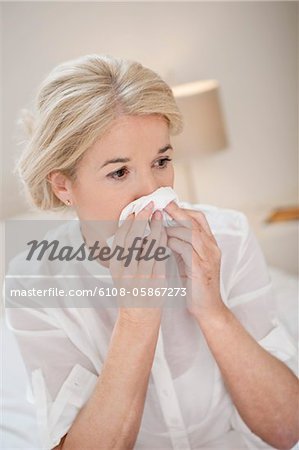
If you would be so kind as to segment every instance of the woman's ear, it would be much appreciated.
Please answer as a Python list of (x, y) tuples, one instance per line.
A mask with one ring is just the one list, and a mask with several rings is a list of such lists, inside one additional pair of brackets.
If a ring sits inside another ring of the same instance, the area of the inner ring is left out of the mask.
[(69, 205), (73, 204), (72, 191), (72, 185), (70, 179), (64, 174), (60, 171), (56, 170), (50, 173), (47, 177), (48, 181), (50, 182), (53, 193), (64, 203), (69, 206)]

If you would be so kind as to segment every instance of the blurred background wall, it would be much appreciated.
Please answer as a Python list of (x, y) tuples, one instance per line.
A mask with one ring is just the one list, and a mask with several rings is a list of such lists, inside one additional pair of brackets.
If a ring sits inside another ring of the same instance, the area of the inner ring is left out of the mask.
[[(2, 84), (3, 95), (2, 148), (2, 217), (8, 217), (26, 211), (27, 206), (21, 195), (17, 179), (12, 173), (15, 158), (22, 149), (20, 133), (16, 125), (19, 109), (30, 106), (38, 85), (53, 67), (63, 61), (89, 53), (105, 53), (137, 60), (158, 72), (171, 86), (196, 80), (215, 79), (220, 83), (221, 100), (230, 144), (226, 150), (194, 160), (190, 174), (193, 178), (197, 201), (223, 207), (239, 209), (247, 213), (259, 237), (263, 231), (260, 212), (264, 214), (274, 207), (297, 204), (298, 200), (298, 108), (298, 2), (266, 2), (12, 2), (2, 3)], [(178, 162), (176, 186), (182, 200), (186, 199), (185, 178)], [(285, 260), (293, 260), (291, 268), (294, 272), (294, 256), (284, 255)], [(294, 228), (283, 232), (296, 238)], [(294, 250), (294, 239), (287, 243)], [(277, 265), (282, 256), (277, 253)], [(287, 244), (283, 239), (281, 249)]]
[[(16, 125), (20, 108), (30, 107), (38, 85), (53, 67), (62, 62), (89, 53), (105, 53), (137, 60), (156, 71), (171, 85), (199, 80), (216, 79), (220, 85), (221, 100), (229, 143), (225, 150), (194, 159), (190, 165), (187, 174), (180, 163), (176, 164), (176, 188), (182, 200), (187, 199), (186, 181), (192, 181), (197, 202), (241, 210), (246, 214), (258, 238), (271, 271), (279, 319), (298, 342), (298, 220), (266, 223), (265, 219), (273, 208), (298, 204), (298, 2), (279, 1), (199, 2), (63, 2), (25, 1), (15, 2), (9, 1), (0, 2), (1, 68), (2, 113), (0, 136), (2, 146), (1, 173), (2, 177), (0, 227), (0, 280), (4, 269), (4, 218), (31, 218), (13, 170), (14, 161), (23, 146), (17, 143), (23, 138)], [(26, 372), (12, 337), (5, 331), (3, 335), (4, 389), (3, 395), (5, 411), (4, 421), (6, 448), (32, 448), (32, 440), (36, 435), (36, 424), (32, 405), (25, 406)], [(22, 398), (24, 407), (16, 409)]]

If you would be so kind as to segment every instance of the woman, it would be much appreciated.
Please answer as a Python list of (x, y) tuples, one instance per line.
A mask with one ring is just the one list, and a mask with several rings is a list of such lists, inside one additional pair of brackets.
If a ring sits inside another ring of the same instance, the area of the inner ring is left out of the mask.
[[(127, 304), (118, 308), (99, 308), (93, 303), (58, 303), (52, 308), (44, 297), (29, 308), (7, 308), (7, 321), (16, 334), (31, 379), (43, 444), (50, 449), (137, 449), (270, 448), (289, 449), (298, 441), (297, 414), (298, 383), (295, 375), (292, 350), (278, 351), (286, 342), (286, 331), (274, 321), (271, 283), (262, 253), (244, 215), (237, 211), (212, 206), (169, 203), (163, 211), (176, 221), (176, 226), (165, 228), (161, 212), (151, 203), (136, 215), (132, 214), (118, 227), (119, 214), (131, 202), (164, 187), (173, 187), (174, 176), (170, 135), (182, 131), (182, 119), (169, 86), (154, 72), (137, 63), (107, 56), (90, 55), (58, 66), (46, 79), (40, 89), (36, 105), (36, 115), (31, 127), (31, 137), (19, 163), (19, 171), (29, 198), (38, 208), (48, 210), (72, 207), (79, 219), (51, 234), (70, 246), (81, 243), (90, 244), (98, 224), (108, 224), (106, 236), (115, 232), (114, 244), (128, 249), (136, 236), (142, 236), (150, 219), (150, 233), (147, 241), (142, 241), (143, 251), (151, 240), (157, 246), (170, 248), (175, 257), (188, 292), (185, 308), (153, 307), (150, 295), (136, 298), (144, 307), (131, 307), (134, 299), (129, 295)], [(130, 274), (136, 282), (141, 279), (149, 286), (167, 272), (166, 263), (153, 259), (145, 263), (136, 259), (126, 268), (124, 260), (85, 261), (75, 264), (77, 286), (83, 286), (87, 278), (90, 286), (100, 273), (105, 277), (111, 273), (118, 287), (127, 286), (126, 274)], [(43, 260), (37, 271), (53, 275), (52, 266)], [(18, 259), (10, 265), (18, 273)], [(67, 274), (61, 282), (68, 286)], [(32, 279), (26, 281), (26, 288), (32, 285)]]

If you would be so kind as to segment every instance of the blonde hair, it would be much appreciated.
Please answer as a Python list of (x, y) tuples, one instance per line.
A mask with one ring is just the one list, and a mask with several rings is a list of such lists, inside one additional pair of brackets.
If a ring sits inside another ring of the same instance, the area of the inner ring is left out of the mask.
[(21, 121), (27, 130), (29, 137), (25, 148), (17, 164), (16, 169), (23, 183), (26, 195), (30, 203), (41, 209), (59, 209), (66, 206), (53, 192), (51, 185), (47, 178), (51, 171), (58, 170), (75, 180), (76, 166), (88, 148), (108, 130), (119, 115), (141, 115), (158, 114), (167, 119), (170, 135), (181, 133), (183, 126), (182, 116), (177, 106), (171, 89), (158, 74), (137, 62), (105, 55), (88, 55), (78, 59), (65, 62), (54, 68), (40, 86), (35, 102), (35, 116), (24, 109)]

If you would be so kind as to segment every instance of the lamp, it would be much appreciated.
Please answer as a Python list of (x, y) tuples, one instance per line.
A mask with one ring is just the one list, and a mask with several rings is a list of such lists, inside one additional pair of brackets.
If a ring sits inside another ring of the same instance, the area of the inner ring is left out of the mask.
[(183, 116), (184, 125), (184, 129), (182, 133), (176, 136), (172, 136), (172, 140), (176, 153), (176, 159), (180, 162), (185, 173), (185, 179), (187, 184), (188, 190), (189, 201), (193, 202), (198, 200), (195, 194), (195, 187), (191, 169), (191, 160), (202, 155), (206, 155), (223, 149), (227, 147), (228, 143), (219, 95), (219, 83), (215, 80), (203, 80), (175, 86), (172, 89), (177, 104)]

